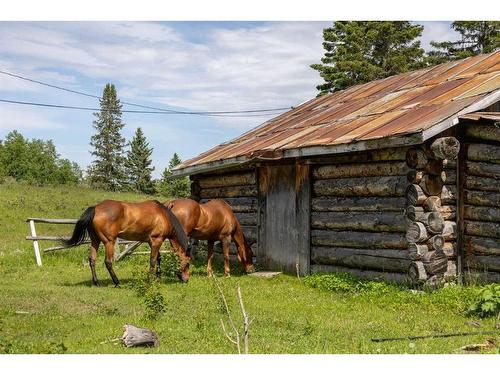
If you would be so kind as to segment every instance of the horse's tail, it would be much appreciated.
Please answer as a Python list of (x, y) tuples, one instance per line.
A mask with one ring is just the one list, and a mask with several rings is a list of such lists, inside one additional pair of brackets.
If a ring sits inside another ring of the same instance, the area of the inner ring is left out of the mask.
[(95, 212), (95, 207), (92, 206), (87, 208), (75, 225), (73, 233), (70, 239), (62, 241), (65, 246), (76, 246), (82, 244), (85, 240), (87, 232), (91, 232), (89, 231), (92, 230), (92, 223), (94, 218)]
[(159, 201), (155, 201), (166, 213), (171, 222), (174, 229), (175, 234), (180, 245), (186, 254), (188, 257), (189, 255), (188, 238), (180, 222), (171, 209), (160, 202)]

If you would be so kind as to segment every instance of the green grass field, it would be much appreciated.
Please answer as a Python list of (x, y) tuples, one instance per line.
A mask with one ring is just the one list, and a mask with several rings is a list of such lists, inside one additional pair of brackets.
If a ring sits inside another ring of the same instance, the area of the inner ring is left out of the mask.
[[(115, 262), (115, 270), (122, 283), (121, 288), (114, 288), (104, 266), (102, 249), (98, 256), (97, 273), (104, 286), (99, 288), (90, 286), (90, 273), (85, 246), (50, 254), (42, 254), (43, 267), (36, 266), (31, 242), (24, 239), (28, 232), (26, 217), (77, 218), (87, 206), (108, 198), (136, 201), (148, 198), (136, 194), (103, 192), (73, 187), (35, 187), (14, 183), (0, 185), (0, 352), (7, 353), (235, 353), (235, 347), (224, 337), (219, 320), (225, 318), (224, 309), (212, 280), (206, 277), (204, 260), (194, 261), (190, 283), (183, 284), (171, 279), (163, 280), (158, 288), (166, 306), (164, 313), (152, 319), (148, 317), (143, 295), (137, 294), (137, 275), (147, 271), (149, 263), (146, 255), (134, 255), (121, 262)], [(371, 338), (445, 333), (495, 329), (495, 320), (466, 316), (464, 312), (474, 297), (478, 287), (461, 288), (452, 286), (434, 292), (416, 293), (407, 288), (375, 283), (365, 292), (333, 292), (314, 287), (292, 275), (281, 275), (272, 279), (260, 279), (242, 274), (237, 264), (232, 264), (233, 276), (224, 279), (221, 264), (217, 262), (215, 270), (236, 321), (241, 322), (236, 296), (236, 285), (240, 285), (248, 314), (254, 319), (250, 331), (250, 353), (455, 353), (463, 345), (484, 342), (485, 336), (458, 337), (379, 343), (371, 342)], [(120, 337), (125, 323), (146, 327), (156, 331), (161, 341), (159, 348), (124, 348), (115, 338)], [(69, 233), (73, 227), (52, 226), (40, 224), (37, 228), (39, 234)], [(466, 323), (471, 320), (480, 321), (479, 329)], [(491, 349), (489, 353), (497, 353), (499, 349)]]

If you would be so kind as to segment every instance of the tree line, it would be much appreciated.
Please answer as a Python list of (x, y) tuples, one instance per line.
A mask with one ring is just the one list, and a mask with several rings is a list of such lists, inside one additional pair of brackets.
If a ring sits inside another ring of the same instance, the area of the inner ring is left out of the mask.
[(115, 191), (134, 191), (146, 194), (159, 194), (171, 197), (187, 197), (191, 191), (188, 177), (171, 180), (172, 169), (182, 161), (175, 152), (159, 180), (152, 179), (153, 168), (151, 157), (153, 151), (140, 127), (136, 129), (133, 139), (129, 143), (121, 134), (123, 127), (121, 105), (114, 85), (106, 84), (100, 102), (100, 111), (94, 114), (93, 126), (95, 131), (90, 140), (91, 153), (95, 158), (86, 171), (85, 177), (78, 164), (62, 158), (57, 152), (52, 140), (26, 139), (17, 131), (10, 132), (0, 143), (0, 182), (7, 177), (37, 185), (56, 184), (81, 184), (97, 189)]
[(360, 84), (421, 68), (428, 67), (438, 64), (494, 51), (500, 49), (500, 21), (456, 21), (451, 24), (451, 28), (458, 33), (458, 40), (450, 41), (432, 41), (431, 45), (433, 49), (427, 54), (421, 46), (420, 40), (424, 26), (406, 21), (339, 21), (323, 31), (325, 53), (320, 63), (311, 65), (312, 68), (318, 71), (324, 82), (317, 86), (318, 96), (347, 88), (353, 85)]

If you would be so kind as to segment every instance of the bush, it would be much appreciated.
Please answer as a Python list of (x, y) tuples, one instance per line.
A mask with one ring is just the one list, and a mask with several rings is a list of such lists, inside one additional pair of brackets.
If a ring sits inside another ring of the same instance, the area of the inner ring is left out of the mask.
[(143, 302), (145, 306), (146, 310), (146, 314), (147, 318), (152, 319), (156, 319), (160, 315), (165, 312), (166, 305), (165, 300), (160, 290), (160, 286), (158, 282), (154, 281), (150, 285), (144, 296)]
[(496, 284), (492, 284), (484, 287), (480, 289), (476, 297), (476, 299), (468, 309), (468, 314), (473, 315), (477, 315), (484, 318), (485, 317), (493, 316), (500, 313), (500, 285)]

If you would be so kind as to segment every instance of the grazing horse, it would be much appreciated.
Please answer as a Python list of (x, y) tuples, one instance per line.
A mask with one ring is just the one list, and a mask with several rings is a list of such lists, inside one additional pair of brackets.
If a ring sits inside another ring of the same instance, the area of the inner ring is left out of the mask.
[(157, 201), (148, 201), (137, 203), (130, 203), (112, 200), (106, 200), (94, 206), (87, 208), (76, 224), (72, 236), (69, 240), (63, 241), (66, 246), (75, 246), (84, 242), (88, 232), (91, 242), (89, 258), (93, 284), (98, 287), (99, 283), (96, 275), (95, 264), (98, 249), (101, 242), (105, 245), (105, 265), (115, 285), (119, 286), (119, 281), (112, 267), (115, 245), (117, 238), (134, 241), (147, 242), (151, 248), (150, 259), (150, 271), (154, 274), (156, 268), (156, 276), (160, 278), (160, 248), (165, 239), (169, 238), (175, 245), (181, 259), (181, 280), (187, 281), (189, 274), (189, 258), (185, 254), (188, 243), (188, 239), (179, 222), (171, 210)]
[(238, 250), (238, 259), (242, 264), (247, 273), (253, 272), (254, 268), (252, 258), (252, 251), (244, 236), (240, 225), (231, 208), (224, 200), (216, 199), (201, 204), (191, 199), (176, 199), (164, 203), (175, 215), (179, 220), (186, 234), (194, 240), (208, 240), (208, 257), (207, 272), (210, 277), (212, 274), (212, 258), (214, 254), (214, 245), (215, 241), (221, 241), (224, 257), (224, 268), (226, 277), (230, 275), (229, 258), (229, 249), (231, 241), (234, 241)]

